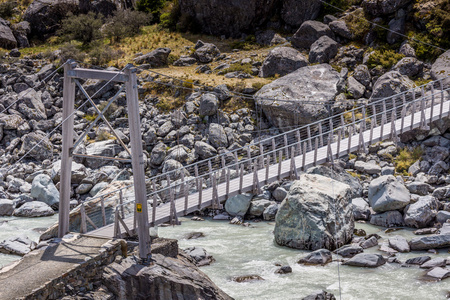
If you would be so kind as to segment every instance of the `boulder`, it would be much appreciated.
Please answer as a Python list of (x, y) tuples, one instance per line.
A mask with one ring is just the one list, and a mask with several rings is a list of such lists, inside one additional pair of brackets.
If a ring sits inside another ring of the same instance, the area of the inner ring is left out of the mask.
[(347, 90), (354, 99), (358, 99), (362, 97), (363, 96), (366, 89), (365, 90), (365, 86), (358, 81), (353, 77), (349, 77), (348, 80), (348, 86)]
[(300, 68), (308, 65), (308, 60), (298, 51), (290, 47), (277, 47), (269, 52), (261, 67), (260, 71), (259, 76), (264, 78), (274, 76), (277, 74), (283, 76), (292, 72)]
[(175, 66), (181, 66), (179, 67), (186, 66), (190, 66), (196, 63), (198, 61), (194, 58), (189, 56), (182, 56), (172, 64)]
[(426, 262), (432, 259), (431, 258), (430, 256), (419, 256), (421, 257), (416, 257), (408, 259), (405, 263), (408, 264), (421, 265)]
[(263, 215), (263, 219), (267, 221), (271, 221), (275, 220), (275, 218), (279, 208), (279, 204), (275, 203), (270, 205), (264, 210)]
[(415, 251), (418, 250), (425, 250), (450, 247), (450, 234), (434, 234), (436, 235), (432, 235), (419, 237), (414, 238), (409, 242), (411, 250)]
[(379, 99), (386, 98), (393, 95), (409, 90), (415, 87), (415, 83), (406, 76), (402, 75), (397, 71), (391, 71), (384, 74), (378, 78), (374, 85), (372, 90), (372, 94), (369, 100), (371, 101), (375, 101)]
[(361, 246), (353, 244), (349, 244), (351, 245), (345, 245), (334, 251), (337, 254), (343, 257), (351, 257), (355, 256), (355, 255), (363, 252), (364, 250)]
[(367, 162), (361, 161), (356, 161), (354, 165), (354, 167), (357, 171), (368, 174), (372, 175), (375, 174), (380, 174), (381, 170), (381, 168), (376, 162), (372, 161)]
[(362, 198), (354, 198), (353, 200), (352, 198), (353, 215), (355, 220), (369, 220), (371, 214), (369, 204)]
[(272, 195), (276, 201), (283, 201), (286, 197), (288, 193), (285, 188), (280, 186), (281, 187), (277, 187), (272, 193)]
[(362, 5), (365, 11), (366, 12), (374, 16), (381, 16), (393, 13), (411, 2), (411, 0), (363, 0)]
[(270, 201), (262, 199), (263, 200), (257, 200), (251, 201), (250, 207), (249, 210), (249, 215), (251, 215), (257, 217), (261, 217), (266, 209), (268, 207), (272, 204), (274, 203)]
[(284, 266), (282, 266), (274, 272), (277, 274), (283, 274), (292, 273), (292, 268), (288, 265)]
[(281, 19), (287, 24), (294, 28), (297, 28), (301, 25), (308, 20), (313, 20), (318, 17), (321, 8), (322, 2), (315, 0), (306, 0), (301, 2), (294, 0), (281, 0)]
[(438, 208), (439, 204), (435, 197), (431, 196), (426, 196), (424, 197), (419, 197), (418, 201), (408, 206), (404, 213), (404, 220), (406, 225), (411, 227), (420, 228), (424, 228), (431, 225), (436, 215), (436, 212)]
[(162, 137), (166, 137), (174, 128), (174, 124), (169, 120), (165, 122), (160, 126), (159, 127), (156, 133), (157, 136)]
[(291, 43), (295, 48), (304, 49), (310, 49), (311, 45), (316, 41), (322, 36), (327, 36), (334, 39), (334, 35), (329, 26), (320, 22), (311, 20), (309, 21), (305, 21), (296, 32), (291, 39)]
[(448, 268), (436, 267), (426, 273), (425, 277), (430, 278), (436, 280), (442, 280), (446, 278), (450, 277), (450, 269)]
[[(291, 126), (300, 126), (314, 122), (329, 115), (329, 107), (324, 104), (310, 104), (300, 103), (294, 100), (320, 101), (322, 102), (334, 101), (335, 97), (339, 92), (339, 86), (341, 79), (340, 74), (327, 64), (321, 64), (319, 65), (309, 66), (303, 67), (262, 87), (255, 95), (256, 100), (271, 124), (279, 128), (287, 128)], [(276, 99), (294, 99), (291, 101), (276, 101)]]
[(366, 87), (367, 87), (370, 85), (371, 81), (371, 76), (367, 66), (365, 65), (358, 65), (355, 69), (352, 77), (356, 79), (359, 82)]
[(31, 132), (21, 137), (22, 144), (21, 148), (19, 152), (20, 155), (24, 155), (26, 152), (31, 157), (38, 161), (42, 161), (46, 159), (51, 159), (53, 155), (53, 145), (45, 134), (41, 132)]
[(424, 196), (428, 195), (429, 193), (433, 191), (433, 189), (429, 184), (422, 182), (415, 181), (407, 184), (406, 185), (407, 189), (411, 192), (410, 193), (419, 195)]
[(366, 267), (373, 268), (378, 267), (386, 263), (386, 261), (383, 257), (382, 255), (377, 254), (359, 253), (353, 257), (343, 263), (343, 265), (353, 266), (360, 267)]
[(298, 261), (299, 264), (310, 265), (325, 265), (328, 263), (332, 261), (332, 254), (329, 250), (325, 249), (320, 249), (310, 253)]
[(28, 238), (28, 237), (22, 236), (20, 236), (16, 237), (8, 238), (0, 243), (0, 253), (10, 254), (22, 256), (26, 255), (36, 247), (36, 243)]
[(158, 143), (152, 150), (150, 156), (150, 162), (151, 164), (156, 166), (161, 165), (166, 157), (167, 153), (167, 147), (166, 145), (162, 143)]
[(212, 116), (216, 114), (218, 109), (219, 104), (218, 99), (216, 95), (211, 93), (206, 93), (201, 96), (200, 101), (199, 114), (202, 116)]
[(420, 268), (430, 268), (441, 267), (445, 267), (446, 265), (447, 260), (445, 258), (439, 257), (437, 258), (436, 258), (429, 260), (426, 262), (420, 265)]
[(227, 134), (226, 134), (222, 125), (215, 123), (210, 123), (208, 129), (208, 140), (210, 144), (216, 148), (224, 148), (228, 147), (228, 143)]
[(23, 217), (39, 217), (50, 216), (55, 214), (55, 211), (47, 204), (43, 202), (37, 201), (31, 201), (33, 202), (28, 202), (24, 204), (18, 208), (14, 210), (14, 216)]
[(313, 43), (310, 48), (309, 57), (309, 63), (327, 63), (337, 55), (338, 51), (338, 43), (329, 37), (325, 35), (326, 36), (322, 36)]
[(416, 54), (414, 48), (407, 42), (409, 41), (405, 41), (401, 46), (399, 50), (399, 53), (402, 54), (407, 57), (416, 57)]
[(316, 250), (322, 248), (332, 250), (343, 245), (349, 241), (353, 234), (354, 224), (350, 199), (351, 189), (348, 185), (326, 177), (318, 175), (302, 174), (299, 180), (293, 182), (288, 195), (281, 205), (276, 216), (276, 223), (274, 232), (276, 244), (294, 248)]
[[(200, 299), (223, 300), (233, 300), (221, 290), (183, 254), (175, 258), (158, 254), (152, 254), (153, 261), (151, 266), (145, 266), (138, 262), (138, 258), (129, 257), (122, 260), (118, 260), (106, 266), (103, 273), (102, 283), (113, 293), (116, 298), (134, 298), (157, 299)], [(143, 295), (142, 297), (138, 297), (138, 295)]]
[(345, 20), (340, 19), (331, 22), (328, 24), (331, 30), (337, 35), (349, 40), (352, 40), (354, 37), (353, 33), (349, 30), (345, 21)]
[(29, 41), (28, 40), (28, 36), (31, 32), (31, 30), (30, 23), (26, 21), (23, 21), (12, 25), (11, 28), (15, 37), (17, 41), (17, 45), (19, 48), (23, 48), (30, 47)]
[[(71, 183), (74, 184), (78, 184), (89, 175), (87, 170), (85, 166), (81, 164), (77, 163), (73, 161), (72, 163), (71, 178)], [(53, 182), (57, 183), (60, 181), (61, 169), (61, 160), (57, 160), (53, 165), (51, 171), (51, 177), (53, 181)]]
[(404, 222), (402, 214), (398, 211), (385, 211), (387, 212), (376, 214), (372, 214), (370, 218), (370, 224), (383, 227), (391, 227), (404, 226)]
[(214, 156), (217, 155), (217, 150), (212, 146), (206, 143), (201, 141), (196, 141), (194, 147), (196, 154), (198, 154), (201, 159), (206, 159)]
[(336, 297), (331, 293), (327, 292), (323, 290), (319, 290), (301, 299), (304, 300), (336, 300)]
[(0, 19), (0, 48), (11, 49), (13, 49), (17, 47), (17, 41), (10, 27), (9, 26), (9, 22), (1, 18)]
[(220, 55), (220, 51), (219, 50), (214, 44), (208, 43), (204, 43), (200, 41), (202, 45), (196, 49), (192, 56), (197, 59), (200, 63), (209, 63), (213, 61), (216, 57)]
[(94, 197), (101, 191), (109, 185), (107, 182), (100, 182), (93, 186), (89, 193), (91, 197)]
[(31, 196), (39, 201), (43, 202), (50, 206), (59, 206), (59, 192), (56, 188), (53, 182), (49, 176), (44, 174), (40, 174), (35, 177), (32, 183)]
[(148, 53), (141, 56), (136, 57), (133, 61), (137, 64), (149, 64), (151, 68), (154, 68), (166, 66), (168, 63), (168, 59), (170, 52), (171, 54), (171, 49), (169, 48), (158, 48)]
[(61, 20), (65, 18), (69, 12), (77, 13), (79, 9), (79, 0), (73, 0), (61, 1), (59, 0), (35, 0), (27, 7), (22, 19), (30, 23), (31, 31), (31, 36), (37, 36), (41, 38), (45, 38), (54, 33), (59, 29)]
[(448, 220), (450, 220), (450, 213), (449, 211), (445, 211), (441, 210), (442, 211), (438, 211), (436, 217), (436, 221), (441, 224), (445, 223)]
[(170, 178), (172, 180), (177, 180), (181, 178), (183, 172), (185, 177), (189, 176), (189, 172), (185, 169), (181, 163), (173, 159), (167, 159), (163, 164), (162, 168), (162, 172), (163, 174), (167, 174)]
[(196, 265), (200, 267), (202, 266), (209, 265), (216, 260), (212, 257), (212, 256), (208, 254), (204, 248), (193, 246), (195, 247), (191, 247), (184, 249), (184, 252), (188, 255), (195, 260)]
[(252, 197), (254, 197), (250, 194), (241, 194), (234, 196), (227, 199), (225, 203), (225, 209), (227, 213), (231, 216), (238, 216), (243, 217), (247, 212), (250, 206)]
[(255, 36), (256, 38), (256, 43), (266, 46), (271, 46), (279, 44), (283, 44), (287, 42), (287, 40), (274, 31), (269, 29), (269, 30), (257, 32)]
[(32, 88), (28, 88), (19, 93), (18, 97), (22, 100), (19, 106), (19, 111), (25, 115), (29, 119), (39, 121), (47, 119), (45, 106), (42, 101), (42, 93), (38, 92)]
[[(439, 56), (436, 60), (432, 66), (431, 71), (431, 77), (433, 80), (437, 80), (445, 78), (450, 76), (450, 50), (449, 50)], [(446, 78), (444, 82), (444, 88), (449, 88), (450, 86), (450, 78)]]
[(360, 246), (364, 249), (372, 248), (373, 247), (378, 245), (378, 241), (377, 237), (373, 236), (370, 236), (370, 237), (364, 240), (360, 243)]
[(399, 252), (406, 253), (406, 252), (410, 252), (410, 247), (407, 240), (403, 237), (398, 235), (391, 237), (388, 239), (389, 245), (391, 248)]
[(405, 24), (406, 18), (404, 17), (397, 17), (392, 19), (391, 19), (388, 24), (390, 31), (387, 32), (386, 37), (387, 42), (392, 45), (393, 44), (398, 43), (404, 40), (405, 28)]
[(410, 194), (407, 188), (392, 175), (385, 176), (381, 176), (371, 181), (369, 185), (368, 192), (368, 197), (370, 205), (375, 212), (380, 213), (394, 210), (401, 209), (408, 205), (410, 201)]
[(423, 64), (424, 63), (413, 57), (404, 57), (394, 66), (393, 70), (398, 71), (401, 75), (405, 75), (411, 77), (413, 77), (423, 72)]
[(11, 216), (13, 213), (15, 206), (15, 205), (14, 201), (7, 199), (0, 199), (0, 216)]
[[(201, 31), (209, 35), (219, 36), (224, 35), (227, 37), (235, 37), (240, 38), (243, 32), (250, 32), (266, 23), (274, 14), (276, 10), (277, 0), (252, 0), (248, 1), (218, 2), (212, 2), (208, 0), (180, 0), (179, 2), (181, 13), (189, 17), (192, 23), (196, 24)], [(302, 8), (301, 4), (296, 2), (295, 7)], [(296, 14), (293, 18), (299, 18)]]

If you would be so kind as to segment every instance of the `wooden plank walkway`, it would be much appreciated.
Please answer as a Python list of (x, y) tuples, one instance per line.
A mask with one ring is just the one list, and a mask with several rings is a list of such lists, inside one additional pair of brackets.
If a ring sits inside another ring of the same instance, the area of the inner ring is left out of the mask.
[[(298, 155), (293, 158), (286, 157), (280, 165), (279, 163), (271, 164), (268, 168), (264, 167), (258, 170), (230, 180), (228, 185), (226, 181), (216, 185), (217, 193), (212, 186), (199, 192), (192, 193), (187, 196), (187, 208), (185, 211), (186, 203), (185, 196), (173, 200), (176, 208), (177, 216), (182, 216), (213, 205), (214, 194), (218, 199), (215, 201), (223, 202), (230, 197), (242, 193), (253, 191), (254, 185), (254, 177), (256, 172), (259, 183), (262, 185), (268, 184), (281, 178), (289, 177), (293, 173), (292, 166), (293, 161), (297, 170), (305, 170), (314, 165), (319, 165), (328, 161), (330, 148), (334, 158), (344, 156), (370, 144), (385, 140), (391, 137), (394, 132), (398, 135), (401, 132), (406, 132), (419, 127), (430, 123), (443, 117), (448, 117), (450, 110), (450, 101), (445, 98), (445, 102), (437, 104), (428, 108), (418, 109), (418, 112), (398, 118), (394, 122), (390, 121), (385, 124), (366, 130), (361, 134), (356, 132), (355, 134), (337, 141), (332, 142), (329, 147), (326, 143), (322, 146), (305, 154)], [(153, 227), (170, 221), (171, 202), (167, 202), (157, 207)], [(115, 224), (110, 224), (90, 232), (86, 235), (97, 237), (108, 238), (115, 237)], [(122, 220), (130, 230), (135, 229), (135, 224), (134, 217), (129, 217)], [(288, 148), (300, 146), (307, 141), (300, 141), (301, 145), (295, 144), (290, 144)], [(150, 207), (149, 212), (150, 220), (152, 217), (152, 210)], [(202, 200), (199, 208), (199, 201), (200, 193)], [(121, 226), (122, 237), (125, 227)], [(363, 146), (359, 143), (363, 140)], [(391, 126), (395, 125), (395, 130)], [(319, 135), (316, 139), (321, 138)]]

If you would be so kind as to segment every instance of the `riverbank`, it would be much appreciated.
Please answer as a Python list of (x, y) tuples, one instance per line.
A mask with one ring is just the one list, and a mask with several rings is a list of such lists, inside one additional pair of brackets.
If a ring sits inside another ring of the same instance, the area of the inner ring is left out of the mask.
[[(274, 222), (250, 222), (250, 227), (229, 225), (227, 221), (213, 221), (208, 219), (203, 222), (197, 222), (184, 218), (181, 226), (159, 228), (158, 232), (161, 237), (178, 239), (180, 248), (199, 246), (204, 248), (217, 260), (210, 265), (201, 268), (219, 287), (236, 300), (253, 299), (299, 299), (321, 289), (333, 293), (338, 300), (339, 294), (339, 282), (337, 256), (333, 256), (333, 262), (324, 266), (306, 266), (297, 264), (298, 259), (310, 252), (281, 247), (275, 244), (273, 234)], [(444, 299), (450, 291), (448, 281), (434, 282), (426, 282), (421, 279), (426, 271), (415, 266), (405, 267), (397, 263), (388, 263), (380, 267), (373, 269), (354, 267), (339, 265), (342, 299), (411, 299), (411, 294), (416, 299)], [(410, 240), (414, 235), (411, 229), (404, 229), (389, 233), (385, 233), (384, 228), (366, 224), (356, 223), (356, 228), (364, 229), (369, 234), (375, 233), (381, 236), (379, 245), (388, 238), (398, 234)], [(396, 257), (403, 263), (410, 258), (427, 255), (433, 258), (439, 257), (450, 258), (449, 249), (440, 249), (437, 255), (420, 251), (415, 251), (408, 253), (397, 253)], [(250, 274), (258, 274), (265, 280), (246, 283), (239, 283), (229, 280), (233, 276), (240, 276)], [(288, 264), (294, 269), (292, 273), (280, 275), (275, 273), (277, 263), (284, 265)], [(185, 235), (195, 231), (203, 232), (205, 237), (187, 240)], [(367, 253), (374, 253), (385, 254), (375, 247), (364, 250)]]

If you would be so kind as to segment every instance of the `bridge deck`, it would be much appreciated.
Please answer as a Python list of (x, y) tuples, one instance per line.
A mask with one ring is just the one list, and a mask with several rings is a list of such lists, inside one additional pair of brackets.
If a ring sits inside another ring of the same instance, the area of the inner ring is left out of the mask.
[[(188, 195), (188, 209), (184, 212), (185, 202), (185, 197), (175, 199), (176, 212), (179, 217), (213, 205), (213, 189), (209, 188), (202, 191), (202, 203), (200, 209), (198, 206), (199, 192)], [(239, 192), (240, 178), (238, 177), (230, 180), (229, 189), (229, 195), (226, 194), (226, 183), (222, 183), (217, 186), (218, 197), (220, 202), (224, 201), (229, 197), (242, 193), (251, 191), (253, 188), (253, 172), (243, 176), (243, 181), (242, 190)], [(338, 142), (332, 142), (331, 147), (333, 157), (341, 157), (359, 149), (360, 134), (351, 136), (349, 144), (349, 138), (341, 139), (339, 153), (337, 153)], [(278, 180), (279, 164), (270, 165), (268, 179), (266, 183), (266, 168), (257, 171), (259, 182), (263, 185)], [(382, 126), (374, 127), (372, 134), (372, 139), (371, 143), (384, 140), (391, 136), (391, 129), (392, 123), (388, 122)], [(403, 133), (419, 127), (421, 123), (422, 110), (412, 115), (409, 115), (404, 117), (403, 128)], [(156, 211), (155, 226), (170, 220), (170, 203), (166, 203), (159, 206)], [(89, 236), (110, 238), (114, 237), (114, 223), (92, 231), (88, 233)], [(431, 108), (425, 109), (425, 113), (427, 124), (440, 118), (440, 103)], [(317, 156), (316, 165), (319, 165), (327, 161), (327, 145), (317, 149)], [(287, 159), (282, 162), (281, 169), (281, 178), (285, 178), (289, 176), (291, 171), (291, 159)], [(306, 152), (305, 163), (305, 169), (314, 165), (314, 150)], [(295, 166), (299, 170), (303, 167), (303, 154), (295, 157)], [(450, 101), (443, 102), (443, 116), (447, 117), (450, 110)], [(364, 143), (369, 145), (370, 139), (370, 130), (367, 130), (362, 133)], [(394, 121), (397, 134), (401, 133), (401, 118)], [(123, 220), (129, 228), (133, 228), (134, 218), (130, 217)], [(415, 121), (411, 124), (411, 117)], [(432, 110), (434, 116), (430, 116)], [(149, 215), (153, 213), (150, 210)]]

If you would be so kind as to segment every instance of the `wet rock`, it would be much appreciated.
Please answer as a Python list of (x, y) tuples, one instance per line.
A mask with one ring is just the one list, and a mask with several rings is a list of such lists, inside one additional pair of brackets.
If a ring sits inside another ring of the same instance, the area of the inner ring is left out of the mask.
[(239, 283), (248, 282), (256, 281), (260, 281), (264, 280), (261, 276), (254, 274), (250, 274), (252, 275), (235, 276), (231, 278), (231, 280)]
[(351, 257), (355, 256), (355, 255), (363, 252), (364, 250), (361, 246), (353, 244), (349, 244), (351, 245), (345, 245), (338, 249), (334, 251), (337, 254), (343, 257)]
[(0, 199), (0, 216), (11, 216), (13, 213), (15, 206), (15, 205), (14, 201), (7, 199)]
[(375, 236), (371, 236), (371, 237), (367, 239), (360, 243), (360, 245), (363, 249), (367, 249), (375, 246), (378, 245), (378, 240)]
[(309, 49), (313, 43), (321, 37), (325, 35), (331, 38), (334, 38), (334, 35), (329, 26), (320, 22), (316, 21), (305, 21), (300, 27), (294, 35), (291, 40), (292, 45), (297, 48)]
[(194, 259), (197, 266), (201, 267), (202, 266), (209, 265), (216, 260), (212, 257), (212, 256), (208, 254), (204, 248), (198, 247), (190, 247), (185, 249), (184, 248), (185, 253)]
[(301, 299), (304, 300), (336, 300), (335, 296), (331, 293), (327, 292), (323, 290), (319, 290)]
[(429, 256), (419, 256), (421, 257), (416, 257), (406, 260), (405, 264), (421, 265), (430, 260), (431, 260), (431, 257)]
[(443, 248), (450, 247), (450, 234), (435, 234), (437, 235), (433, 235), (421, 237), (419, 237), (414, 238), (409, 242), (411, 250), (426, 250), (438, 248)]
[(398, 211), (388, 211), (383, 213), (377, 214), (372, 214), (370, 220), (370, 224), (378, 226), (387, 227), (405, 226), (404, 225), (404, 223), (402, 214)]
[(22, 256), (26, 255), (36, 247), (36, 243), (32, 241), (27, 237), (23, 236), (18, 236), (20, 237), (13, 237), (5, 240), (0, 243), (0, 253), (10, 254)]
[(144, 55), (138, 57), (134, 59), (135, 63), (138, 64), (149, 64), (151, 68), (167, 66), (168, 62), (168, 58), (170, 53), (171, 53), (171, 49), (167, 48), (158, 48)]
[(389, 244), (390, 247), (399, 252), (406, 253), (406, 252), (410, 252), (410, 247), (407, 241), (404, 237), (400, 236), (397, 235), (397, 236), (390, 237), (388, 240)]
[(332, 254), (329, 250), (325, 249), (320, 249), (310, 253), (304, 257), (300, 259), (297, 263), (307, 265), (325, 265), (330, 262), (332, 261)]
[(24, 204), (18, 208), (14, 210), (14, 216), (23, 217), (39, 217), (50, 216), (55, 214), (55, 212), (50, 206), (43, 202), (37, 201), (31, 201), (33, 202), (28, 202)]
[(267, 57), (262, 64), (259, 76), (264, 78), (273, 76), (276, 74), (283, 76), (292, 72), (300, 68), (308, 65), (308, 61), (300, 52), (295, 49), (288, 47), (277, 47), (269, 52)]
[(437, 267), (435, 268), (426, 273), (425, 277), (430, 279), (437, 280), (442, 280), (446, 278), (450, 277), (450, 269), (448, 268)]
[(373, 268), (378, 267), (386, 263), (386, 261), (383, 257), (382, 255), (376, 254), (372, 254), (360, 253), (351, 258), (343, 263), (343, 265), (346, 265), (360, 267), (366, 267)]
[(446, 265), (447, 260), (444, 258), (439, 257), (427, 261), (420, 265), (420, 268), (430, 268), (441, 267), (445, 267)]
[(404, 208), (410, 201), (410, 194), (406, 187), (393, 176), (389, 175), (387, 176), (381, 176), (371, 181), (368, 191), (368, 197), (370, 204), (373, 210), (378, 213), (400, 209)]
[[(308, 249), (315, 250), (323, 248), (332, 250), (341, 246), (351, 239), (354, 226), (351, 205), (349, 198), (351, 190), (348, 185), (320, 175), (302, 174), (299, 180), (293, 182), (288, 195), (279, 208), (276, 218), (276, 223), (274, 232), (275, 240), (277, 244), (300, 249)], [(333, 185), (333, 190), (329, 190), (331, 185)]]
[(408, 206), (406, 210), (405, 209), (404, 220), (406, 225), (412, 227), (419, 228), (423, 228), (429, 226), (435, 218), (437, 209), (439, 204), (437, 200), (432, 196), (426, 196), (424, 197), (420, 197), (418, 201)]
[(59, 192), (56, 188), (53, 182), (49, 176), (44, 174), (40, 174), (33, 179), (31, 191), (31, 196), (35, 198), (39, 201), (43, 202), (50, 206), (59, 206)]
[(232, 216), (241, 216), (243, 217), (247, 212), (248, 208), (249, 208), (251, 203), (252, 195), (248, 194), (240, 194), (238, 195), (237, 195), (227, 199), (225, 203), (225, 209), (228, 214)]
[(275, 273), (278, 274), (283, 274), (292, 273), (292, 269), (288, 264), (287, 266), (283, 266), (276, 270)]
[(337, 55), (338, 51), (338, 44), (334, 40), (327, 36), (322, 36), (311, 45), (309, 55), (309, 63), (327, 63)]
[(421, 229), (415, 230), (413, 233), (416, 235), (424, 235), (433, 234), (437, 233), (438, 229), (439, 228), (423, 228)]
[(186, 233), (185, 238), (189, 240), (190, 239), (197, 239), (203, 237), (205, 237), (204, 233), (200, 232), (191, 232), (187, 234)]

